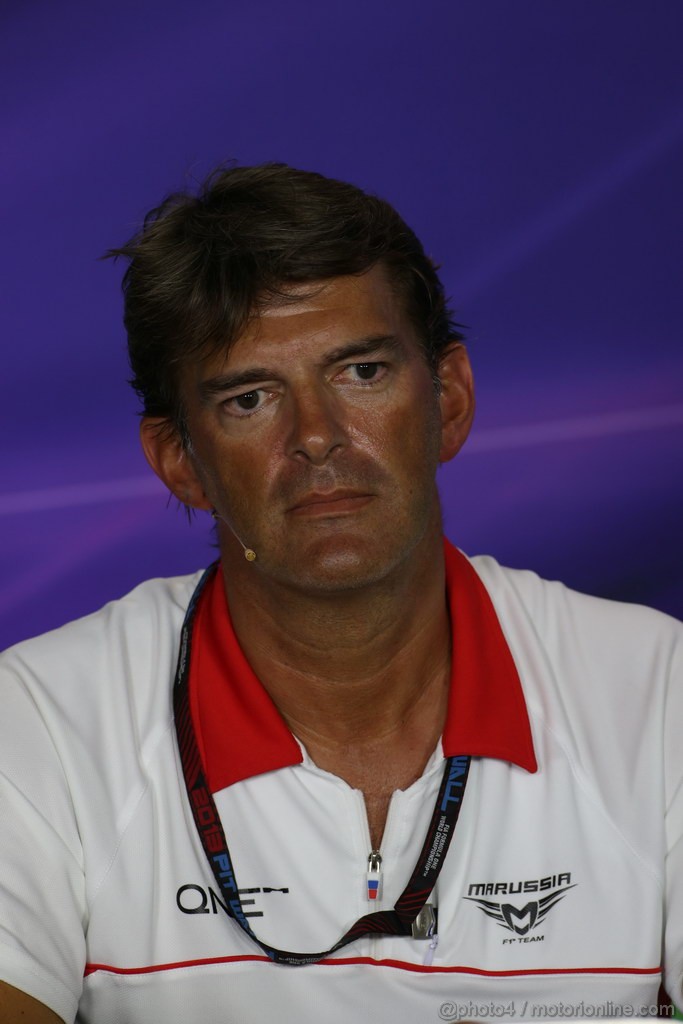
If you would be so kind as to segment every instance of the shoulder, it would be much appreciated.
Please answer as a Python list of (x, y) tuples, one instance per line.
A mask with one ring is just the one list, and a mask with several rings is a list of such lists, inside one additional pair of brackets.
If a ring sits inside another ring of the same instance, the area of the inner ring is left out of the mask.
[[(471, 560), (491, 599), (519, 673), (531, 721), (539, 764), (547, 766), (560, 750), (578, 783), (593, 796), (638, 851), (657, 843), (662, 821), (666, 820), (670, 846), (683, 831), (683, 804), (677, 809), (674, 795), (682, 793), (683, 747), (680, 742), (680, 724), (683, 719), (683, 624), (651, 608), (589, 596), (530, 572), (503, 568), (492, 558), (480, 557)], [(646, 860), (653, 861), (653, 854), (645, 852)]]
[(185, 610), (201, 574), (191, 576), (147, 581), (119, 600), (113, 601), (96, 612), (48, 633), (21, 643), (0, 654), (0, 692), (5, 709), (11, 708), (12, 723), (5, 719), (6, 725), (55, 746), (64, 764), (70, 761), (76, 749), (89, 750), (94, 756), (102, 740), (110, 747), (126, 742), (133, 731), (140, 745), (171, 715), (171, 688), (177, 657), (178, 641)]
[[(683, 625), (669, 616), (646, 607), (591, 596), (572, 590), (559, 582), (543, 580), (533, 572), (503, 568), (492, 558), (478, 557), (471, 560), (490, 597), (519, 673), (527, 705), (538, 729), (549, 729), (576, 761), (594, 773), (614, 773), (614, 765), (628, 758), (635, 764), (641, 756), (655, 772), (657, 764), (680, 777), (680, 743), (672, 743), (672, 734), (683, 717)], [(660, 764), (663, 747), (666, 765)]]
[(557, 581), (543, 579), (533, 572), (502, 567), (493, 557), (477, 556), (469, 559), (485, 586), (505, 630), (532, 631), (550, 653), (580, 659), (582, 654), (594, 657), (602, 651), (615, 660), (636, 658), (637, 664), (651, 658), (656, 651), (661, 662), (663, 651), (675, 652), (683, 641), (683, 624), (663, 613), (647, 607), (593, 596), (574, 590)]
[(158, 649), (159, 642), (178, 634), (187, 605), (201, 573), (188, 576), (145, 581), (122, 598), (108, 603), (98, 611), (39, 636), (19, 643), (0, 654), (0, 669), (30, 679), (63, 677), (65, 681), (73, 673), (87, 672), (91, 677), (100, 669), (109, 669), (133, 653), (137, 659)]

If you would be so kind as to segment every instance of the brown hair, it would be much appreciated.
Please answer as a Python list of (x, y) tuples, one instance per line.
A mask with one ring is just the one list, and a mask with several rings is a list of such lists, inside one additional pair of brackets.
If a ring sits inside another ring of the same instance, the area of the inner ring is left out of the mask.
[(452, 319), (436, 269), (414, 233), (388, 203), (349, 184), (277, 163), (251, 167), (230, 166), (213, 172), (195, 195), (188, 192), (173, 193), (147, 215), (142, 228), (127, 244), (106, 254), (131, 260), (123, 278), (126, 326), (133, 386), (142, 402), (145, 415), (166, 417), (185, 436), (182, 407), (177, 383), (178, 371), (190, 357), (228, 348), (262, 304), (283, 295), (294, 284), (365, 272), (378, 263), (384, 265), (395, 289), (412, 321), (431, 367), (435, 368), (441, 351), (450, 340), (463, 338)]

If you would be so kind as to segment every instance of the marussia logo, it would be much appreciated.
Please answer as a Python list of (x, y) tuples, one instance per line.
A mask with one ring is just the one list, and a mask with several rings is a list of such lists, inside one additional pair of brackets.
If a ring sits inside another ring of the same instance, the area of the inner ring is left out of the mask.
[(564, 898), (569, 890), (575, 887), (575, 883), (553, 891), (538, 900), (530, 901), (521, 907), (508, 903), (500, 903), (472, 897), (463, 897), (478, 905), (482, 912), (495, 921), (502, 927), (520, 936), (525, 936), (529, 932), (542, 924), (551, 909)]

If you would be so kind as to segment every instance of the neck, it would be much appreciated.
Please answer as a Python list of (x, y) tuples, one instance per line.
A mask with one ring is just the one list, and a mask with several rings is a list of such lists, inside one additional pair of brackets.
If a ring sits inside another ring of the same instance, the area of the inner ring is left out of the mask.
[(402, 743), (421, 746), (430, 753), (442, 729), (446, 708), (450, 670), (450, 628), (446, 605), (442, 539), (440, 531), (425, 538), (408, 559), (383, 581), (358, 591), (320, 595), (289, 591), (270, 585), (264, 590), (256, 573), (233, 572), (224, 561), (224, 577), (235, 630), (247, 658), (294, 734), (311, 750), (332, 756), (348, 747), (378, 750)]

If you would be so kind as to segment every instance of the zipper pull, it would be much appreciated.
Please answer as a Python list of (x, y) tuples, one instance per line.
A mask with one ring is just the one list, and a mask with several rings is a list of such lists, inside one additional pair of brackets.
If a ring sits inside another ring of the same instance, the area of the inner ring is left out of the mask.
[(423, 962), (424, 966), (432, 966), (436, 948), (438, 944), (438, 935), (435, 930), (430, 940)]
[(374, 850), (370, 852), (368, 859), (367, 880), (367, 900), (374, 901), (381, 899), (381, 872), (382, 858), (379, 851)]

